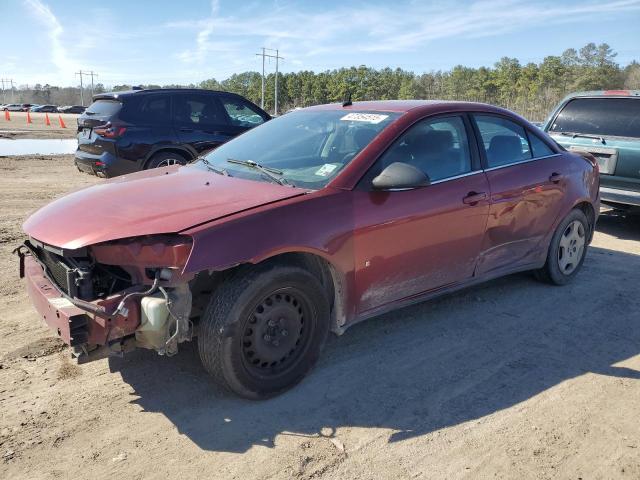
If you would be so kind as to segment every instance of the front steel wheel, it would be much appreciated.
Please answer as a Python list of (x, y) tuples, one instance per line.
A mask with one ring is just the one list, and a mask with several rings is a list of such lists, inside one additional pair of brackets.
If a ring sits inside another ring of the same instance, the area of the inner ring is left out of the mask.
[(319, 281), (314, 275), (300, 267), (284, 265), (265, 265), (243, 268), (226, 281), (213, 293), (209, 304), (201, 320), (198, 335), (198, 348), (201, 360), (206, 369), (222, 387), (243, 397), (253, 399), (267, 398), (288, 389), (300, 381), (315, 364), (328, 334), (330, 308), (326, 293)]
[[(256, 305), (245, 321), (242, 340), (242, 357), (245, 368), (258, 376), (268, 376), (279, 375), (296, 366), (302, 357), (309, 344), (314, 325), (309, 324), (314, 321), (309, 299), (302, 291), (294, 288), (283, 288), (275, 291), (267, 296)], [(305, 319), (307, 324), (305, 329)]]

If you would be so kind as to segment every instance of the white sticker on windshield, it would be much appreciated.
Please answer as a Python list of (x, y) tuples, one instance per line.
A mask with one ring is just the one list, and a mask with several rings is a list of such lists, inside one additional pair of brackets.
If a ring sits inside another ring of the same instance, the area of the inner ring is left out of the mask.
[(372, 124), (377, 124), (388, 118), (388, 115), (379, 114), (359, 113), (350, 113), (339, 119), (342, 121), (355, 121), (364, 122)]
[(319, 168), (315, 173), (315, 175), (321, 176), (325, 177), (331, 174), (337, 167), (337, 165), (333, 164), (325, 164)]

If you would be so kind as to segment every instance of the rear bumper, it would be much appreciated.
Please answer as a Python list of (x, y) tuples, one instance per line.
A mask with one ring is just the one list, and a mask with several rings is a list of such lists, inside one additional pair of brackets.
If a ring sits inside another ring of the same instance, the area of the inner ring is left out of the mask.
[(113, 174), (114, 170), (118, 170), (114, 166), (117, 162), (117, 158), (107, 151), (99, 155), (93, 154), (79, 150), (76, 150), (74, 163), (78, 169), (83, 172), (103, 177), (115, 176)]
[(611, 203), (635, 206), (640, 206), (640, 192), (628, 190), (624, 190), (608, 187), (600, 186), (600, 196), (602, 203)]

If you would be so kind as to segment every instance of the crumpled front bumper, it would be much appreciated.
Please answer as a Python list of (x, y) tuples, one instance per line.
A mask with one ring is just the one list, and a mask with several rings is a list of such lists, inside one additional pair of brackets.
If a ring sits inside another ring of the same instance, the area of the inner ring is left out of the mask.
[[(99, 316), (75, 305), (50, 281), (39, 262), (31, 255), (25, 255), (22, 261), (28, 294), (37, 312), (51, 330), (56, 334), (67, 344), (73, 347), (74, 354), (81, 361), (82, 357), (86, 357), (85, 362), (102, 357), (91, 358), (89, 354), (101, 346), (108, 345), (115, 342), (120, 343), (121, 339), (133, 334), (138, 326), (140, 317), (138, 305), (134, 302), (127, 302), (128, 316), (124, 317), (120, 315), (108, 316)], [(102, 300), (96, 301), (91, 303), (106, 312), (113, 312), (121, 299), (119, 295)]]

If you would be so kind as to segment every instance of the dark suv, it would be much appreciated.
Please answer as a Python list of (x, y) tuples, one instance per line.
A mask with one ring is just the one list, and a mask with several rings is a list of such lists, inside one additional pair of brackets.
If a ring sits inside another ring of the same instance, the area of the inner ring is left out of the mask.
[(268, 114), (243, 97), (232, 93), (193, 89), (134, 90), (100, 94), (93, 97), (94, 101), (78, 119), (78, 148), (75, 155), (75, 163), (79, 170), (103, 177), (111, 177), (146, 169), (175, 164), (184, 164), (251, 128), (261, 124), (270, 119)]

